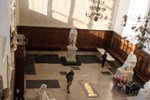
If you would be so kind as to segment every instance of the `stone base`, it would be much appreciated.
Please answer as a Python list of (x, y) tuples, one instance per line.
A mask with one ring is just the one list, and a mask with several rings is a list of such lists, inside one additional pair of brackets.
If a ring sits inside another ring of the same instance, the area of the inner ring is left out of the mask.
[(67, 62), (76, 62), (76, 59), (71, 59), (66, 57)]
[(124, 100), (136, 100), (136, 96), (132, 96), (134, 97), (126, 97), (126, 99)]
[(76, 51), (79, 50), (75, 47), (69, 46), (67, 46), (68, 51), (67, 52), (67, 57), (66, 58), (67, 62), (76, 62)]
[(68, 62), (66, 58), (67, 57), (60, 57), (62, 62), (64, 66), (70, 66), (71, 65), (76, 66), (80, 66), (81, 64), (81, 63), (77, 58), (76, 62)]

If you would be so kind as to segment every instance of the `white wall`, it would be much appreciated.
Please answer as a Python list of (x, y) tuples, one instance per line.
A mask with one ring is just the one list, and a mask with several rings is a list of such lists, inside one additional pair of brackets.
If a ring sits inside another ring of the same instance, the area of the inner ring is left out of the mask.
[[(1, 34), (0, 37), (0, 69), (2, 68), (2, 43)], [(3, 70), (0, 70), (0, 76), (1, 74), (2, 76), (2, 72), (1, 71)], [(2, 84), (1, 86), (3, 86)]]
[(107, 14), (109, 19), (107, 21), (103, 20), (100, 20), (96, 22), (92, 19), (86, 16), (85, 14), (88, 12), (90, 13), (90, 9), (89, 8), (91, 5), (93, 1), (98, 1), (96, 0), (55, 0), (19, 0), (19, 25), (30, 26), (35, 26), (54, 27), (60, 27), (71, 28), (74, 26), (81, 29), (88, 29), (105, 30), (109, 30), (111, 26), (112, 16), (113, 12), (112, 12), (114, 8), (115, 0), (105, 0), (106, 4), (105, 2), (106, 5), (103, 5), (107, 8), (106, 11), (106, 16)]
[(131, 0), (116, 0), (115, 11), (115, 13), (113, 17), (113, 23), (112, 30), (121, 35), (122, 35), (123, 26), (120, 24), (122, 24), (123, 16), (128, 14), (128, 10), (130, 3)]
[[(127, 39), (131, 42), (136, 43), (136, 41), (131, 41), (132, 39), (135, 35), (135, 34), (139, 34), (140, 33), (135, 33), (131, 28), (136, 22), (138, 17), (141, 16), (141, 18), (145, 18), (143, 17), (146, 16), (150, 8), (150, 0), (143, 0), (145, 1), (141, 0), (117, 0), (116, 2), (115, 9), (114, 13), (115, 13), (113, 17), (113, 21), (112, 24), (113, 22), (112, 30), (114, 31), (123, 37), (127, 37)], [(120, 24), (122, 24), (123, 16), (126, 15), (127, 15), (127, 22), (125, 27), (124, 27)], [(150, 49), (149, 51), (146, 47), (144, 50), (150, 54)]]
[(3, 85), (5, 89), (7, 86), (7, 55), (10, 55), (10, 25), (9, 20), (10, 22), (9, 16), (9, 12), (8, 8), (9, 2), (8, 0), (0, 0), (0, 75), (2, 75), (3, 81)]
[[(145, 1), (141, 0), (117, 0), (116, 3), (115, 9), (115, 13), (113, 17), (113, 26), (112, 28), (114, 31), (122, 36), (124, 36), (128, 33), (132, 34), (131, 33), (131, 30), (132, 32), (131, 28), (134, 23), (136, 23), (137, 19), (139, 16), (140, 14), (142, 18), (143, 16), (147, 15), (149, 8), (150, 4), (150, 0), (143, 0)], [(121, 25), (122, 21), (124, 15), (127, 15), (128, 16), (127, 23), (126, 27), (123, 28)]]

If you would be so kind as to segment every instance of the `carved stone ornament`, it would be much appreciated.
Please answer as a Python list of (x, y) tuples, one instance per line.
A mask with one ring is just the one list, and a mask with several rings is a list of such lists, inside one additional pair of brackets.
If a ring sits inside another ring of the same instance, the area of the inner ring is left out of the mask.
[(15, 14), (16, 4), (15, 0), (11, 0), (10, 2), (11, 14), (11, 20), (12, 18)]
[(13, 31), (11, 35), (11, 41), (10, 39), (11, 43), (10, 41), (11, 48), (11, 51), (16, 51), (17, 47), (17, 32), (15, 31)]

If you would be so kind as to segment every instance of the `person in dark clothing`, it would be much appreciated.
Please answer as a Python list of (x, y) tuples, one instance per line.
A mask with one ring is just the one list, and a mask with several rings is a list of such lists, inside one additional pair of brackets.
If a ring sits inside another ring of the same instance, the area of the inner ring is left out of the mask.
[(70, 93), (70, 91), (69, 87), (71, 86), (74, 76), (74, 70), (72, 68), (69, 73), (68, 71), (67, 75), (66, 73), (67, 82), (67, 86), (66, 86), (67, 88), (67, 92)]
[(105, 51), (106, 52), (102, 55), (101, 60), (102, 66), (103, 68), (107, 57), (107, 52)]
[(22, 92), (18, 89), (16, 89), (14, 94), (15, 96), (15, 100), (24, 100), (24, 96), (23, 92)]

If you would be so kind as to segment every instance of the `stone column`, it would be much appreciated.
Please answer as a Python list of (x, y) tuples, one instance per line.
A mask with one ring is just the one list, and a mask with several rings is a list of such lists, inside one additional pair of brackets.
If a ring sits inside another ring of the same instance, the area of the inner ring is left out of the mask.
[[(12, 72), (14, 69), (14, 55), (12, 55), (12, 51), (11, 53), (11, 65), (9, 61), (9, 56), (7, 56), (7, 84), (8, 88), (11, 88), (11, 84)], [(12, 57), (13, 56), (13, 59)]]

